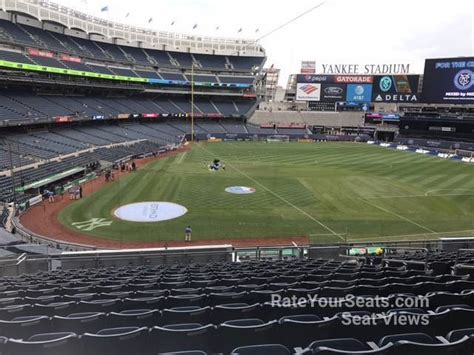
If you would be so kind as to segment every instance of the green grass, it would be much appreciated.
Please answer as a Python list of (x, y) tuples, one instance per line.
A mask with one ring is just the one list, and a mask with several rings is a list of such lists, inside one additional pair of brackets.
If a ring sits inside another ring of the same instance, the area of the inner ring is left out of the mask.
[[(308, 236), (315, 242), (332, 243), (344, 240), (363, 240), (390, 239), (397, 240), (431, 238), (447, 235), (474, 235), (474, 165), (444, 160), (434, 157), (354, 143), (278, 144), (225, 142), (221, 143), (198, 143), (189, 152), (155, 162), (132, 174), (112, 183), (82, 200), (74, 203), (62, 211), (59, 217), (63, 224), (77, 231), (70, 223), (97, 218), (113, 219), (112, 225), (84, 233), (104, 239), (133, 241), (183, 240), (184, 227), (189, 224), (193, 229), (193, 239), (210, 239), (301, 236)], [(152, 223), (137, 223), (120, 221), (112, 216), (113, 209), (121, 205), (140, 201), (168, 201), (183, 205), (189, 210), (185, 216), (171, 221)], [(240, 185), (256, 188), (257, 192), (251, 195), (234, 195), (224, 192), (225, 187)], [(211, 172), (204, 166), (216, 156), (227, 164), (227, 171)]]

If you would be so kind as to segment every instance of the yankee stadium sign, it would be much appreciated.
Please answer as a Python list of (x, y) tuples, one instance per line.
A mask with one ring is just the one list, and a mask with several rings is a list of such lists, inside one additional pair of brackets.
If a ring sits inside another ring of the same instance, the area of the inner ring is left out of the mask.
[(355, 74), (360, 75), (371, 75), (394, 74), (410, 74), (410, 64), (406, 63), (404, 64), (317, 64), (317, 74), (336, 75), (342, 75), (346, 74), (353, 75)]

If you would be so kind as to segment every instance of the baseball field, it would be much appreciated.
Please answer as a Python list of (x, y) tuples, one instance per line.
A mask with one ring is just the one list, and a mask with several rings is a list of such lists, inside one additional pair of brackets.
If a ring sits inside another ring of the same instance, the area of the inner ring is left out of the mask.
[[(311, 241), (321, 243), (337, 243), (342, 241), (431, 239), (443, 236), (474, 235), (474, 165), (414, 153), (398, 151), (360, 143), (257, 143), (241, 142), (206, 143), (195, 143), (191, 149), (181, 154), (153, 162), (113, 182), (65, 208), (59, 215), (60, 222), (68, 228), (86, 235), (109, 240), (139, 242), (183, 240), (185, 227), (191, 226), (193, 240), (211, 240), (231, 238), (272, 238), (296, 236), (307, 236)], [(226, 167), (215, 172), (208, 168), (215, 158)]]

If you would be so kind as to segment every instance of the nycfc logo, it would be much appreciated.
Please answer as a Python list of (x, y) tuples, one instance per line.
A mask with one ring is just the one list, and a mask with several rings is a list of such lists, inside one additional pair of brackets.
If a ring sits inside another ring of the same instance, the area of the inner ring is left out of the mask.
[(379, 86), (382, 92), (386, 92), (390, 90), (392, 86), (392, 79), (388, 76), (384, 76), (380, 81)]
[(167, 202), (148, 201), (146, 202), (141, 202), (133, 203), (121, 206), (112, 213), (118, 218), (130, 222), (138, 222), (142, 223), (166, 221), (180, 217), (186, 214), (188, 211), (185, 207), (175, 203)]
[(473, 84), (473, 78), (472, 80), (473, 72), (470, 70), (464, 69), (466, 70), (462, 70), (457, 73), (454, 79), (454, 83), (456, 87), (460, 90), (466, 90), (470, 88)]

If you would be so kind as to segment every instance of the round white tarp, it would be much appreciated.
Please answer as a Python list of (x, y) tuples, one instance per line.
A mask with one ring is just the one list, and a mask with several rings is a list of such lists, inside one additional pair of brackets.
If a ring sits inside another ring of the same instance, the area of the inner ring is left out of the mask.
[(118, 208), (114, 211), (114, 215), (119, 219), (132, 222), (141, 222), (145, 223), (150, 222), (159, 222), (174, 219), (182, 216), (187, 213), (187, 209), (185, 207), (178, 204), (167, 202), (160, 202), (153, 201), (149, 202), (141, 202), (124, 205)]
[(226, 192), (234, 194), (251, 194), (256, 192), (256, 190), (254, 188), (242, 186), (232, 186), (225, 189)]

